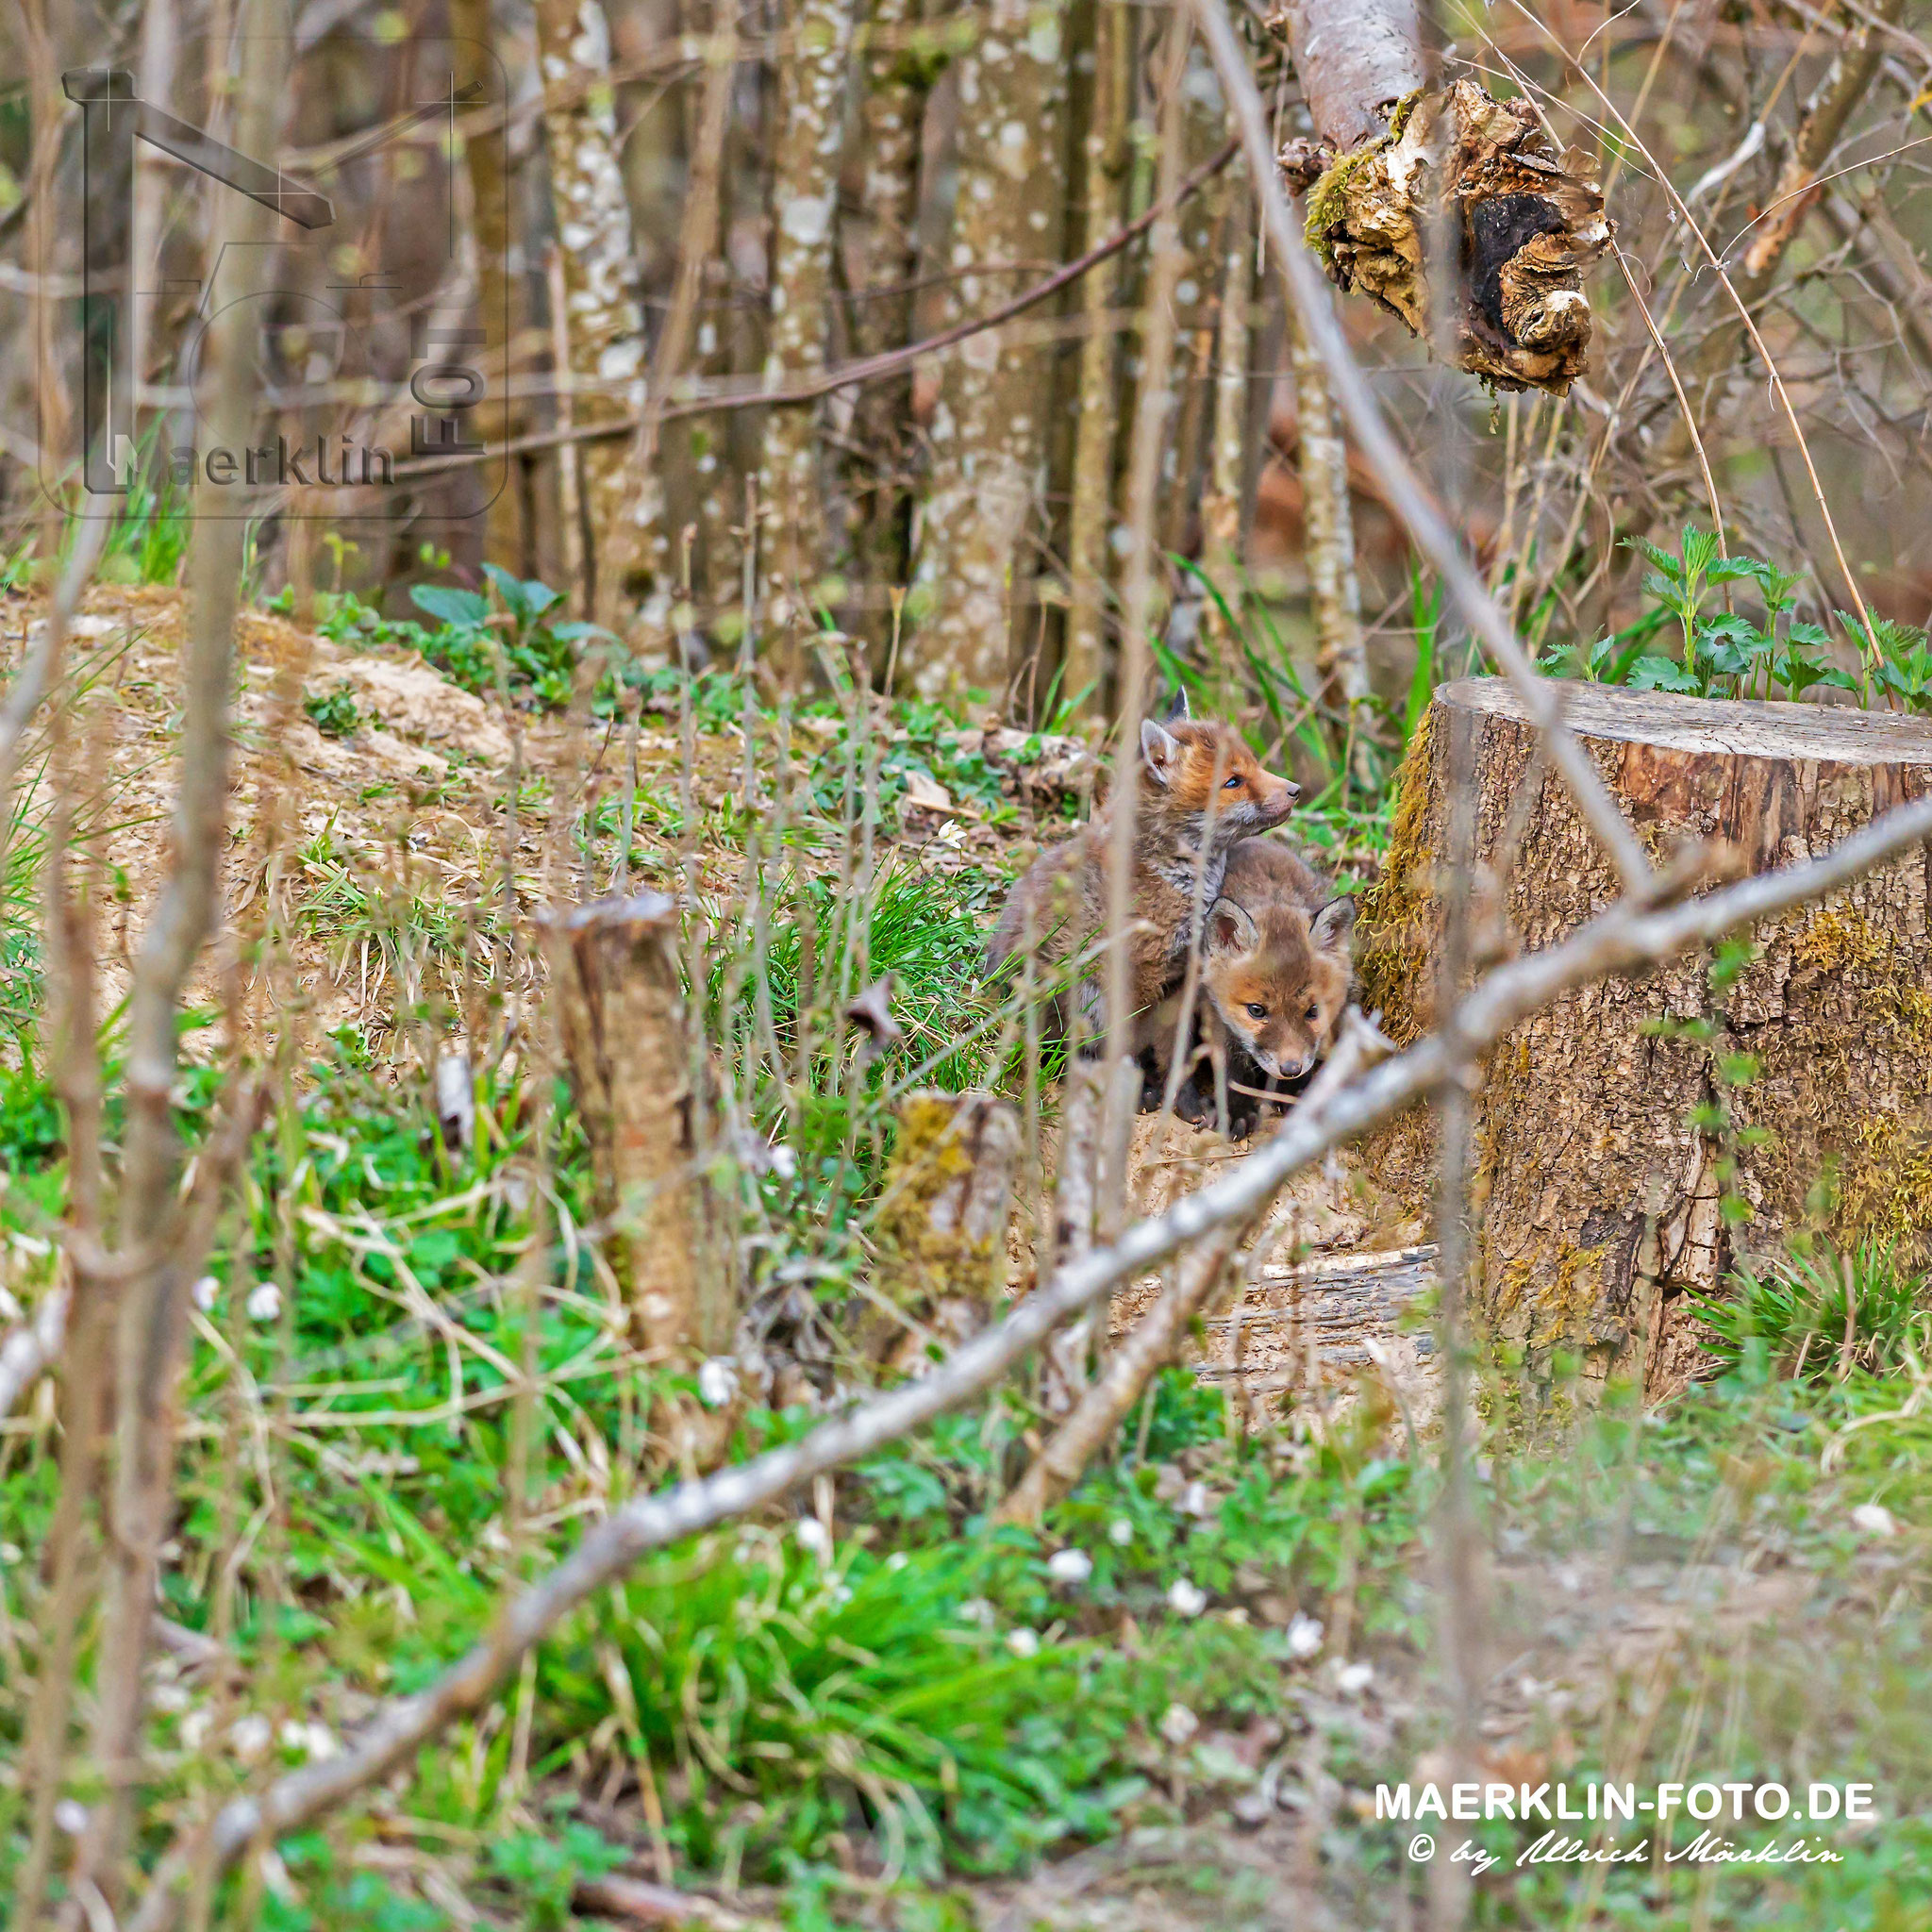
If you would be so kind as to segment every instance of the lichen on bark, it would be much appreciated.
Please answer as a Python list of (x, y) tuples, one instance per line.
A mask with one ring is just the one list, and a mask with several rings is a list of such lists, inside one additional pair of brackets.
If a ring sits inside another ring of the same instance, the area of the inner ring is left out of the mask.
[[(1027, 541), (1042, 489), (1049, 382), (1048, 356), (1019, 330), (972, 336), (948, 355), (931, 430), (933, 463), (912, 601), (919, 628), (906, 654), (916, 689), (928, 697), (956, 696), (975, 688), (997, 700), (1010, 674), (1012, 628), (1035, 558)], [(989, 307), (1059, 255), (1065, 210), (1064, 108), (1067, 80), (1061, 0), (991, 0), (974, 43), (958, 59), (958, 195), (948, 265), (958, 276), (949, 293), (950, 320)]]
[[(797, 0), (786, 11), (794, 49), (780, 68), (778, 138), (774, 171), (774, 234), (770, 321), (765, 376), (776, 388), (821, 372), (826, 363), (839, 167), (843, 137), (846, 70), (853, 33), (853, 0)], [(822, 576), (824, 531), (818, 411), (810, 407), (773, 409), (766, 426), (759, 494), (770, 518), (767, 551), (772, 623), (789, 635), (809, 627)], [(785, 644), (780, 655), (791, 661), (797, 652)]]
[[(564, 309), (557, 333), (567, 344), (574, 420), (579, 427), (636, 415), (643, 406), (645, 383), (645, 330), (635, 281), (632, 223), (619, 157), (608, 24), (600, 0), (539, 0), (537, 18), (542, 76), (550, 105), (543, 120), (561, 258)], [(614, 629), (625, 629), (643, 559), (642, 485), (631, 440), (619, 438), (582, 444), (583, 511), (591, 540), (592, 614)]]

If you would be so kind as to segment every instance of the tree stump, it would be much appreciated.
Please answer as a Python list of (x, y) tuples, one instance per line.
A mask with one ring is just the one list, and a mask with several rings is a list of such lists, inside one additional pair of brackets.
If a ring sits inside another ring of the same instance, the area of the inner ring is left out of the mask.
[(880, 1195), (874, 1228), (879, 1257), (870, 1297), (858, 1313), (855, 1338), (860, 1352), (875, 1362), (906, 1371), (924, 1368), (927, 1338), (953, 1346), (984, 1325), (1005, 1279), (1006, 1235), (1022, 1132), (1011, 1106), (987, 1093), (920, 1091), (907, 1094), (898, 1108), (898, 1136)]
[[(1490, 1054), (1475, 1106), (1476, 1303), (1494, 1339), (1520, 1347), (1533, 1381), (1571, 1356), (1588, 1378), (1628, 1374), (1655, 1396), (1686, 1380), (1702, 1359), (1686, 1293), (1704, 1292), (1807, 1229), (1846, 1244), (1873, 1236), (1923, 1261), (1932, 1249), (1932, 850), (1921, 847), (1821, 903), (1762, 924), (1734, 976), (1711, 956), (1580, 989), (1524, 1024)], [(1581, 684), (1567, 690), (1566, 715), (1656, 861), (1693, 841), (1722, 841), (1731, 874), (1770, 871), (1819, 855), (1886, 810), (1932, 791), (1932, 723), (1807, 704), (1717, 702)], [(1466, 774), (1475, 789), (1475, 937), (1489, 951), (1542, 949), (1563, 939), (1618, 896), (1618, 878), (1557, 777), (1535, 755), (1535, 733), (1503, 680), (1468, 679), (1440, 689), (1405, 767), (1390, 856), (1364, 907), (1358, 943), (1363, 999), (1405, 1043), (1428, 1026), (1440, 938), (1451, 773)], [(1411, 1125), (1383, 1153), (1399, 1161), (1406, 1132), (1411, 1181), (1425, 1171)]]
[(636, 1340), (676, 1361), (729, 1349), (736, 1314), (729, 1267), (708, 1241), (699, 1165), (699, 1096), (694, 1091), (694, 1056), (682, 996), (676, 903), (660, 893), (594, 902), (551, 919), (546, 928), (552, 980), (573, 1092), (591, 1152), (597, 1209), (617, 1230), (611, 1259), (631, 1308)]

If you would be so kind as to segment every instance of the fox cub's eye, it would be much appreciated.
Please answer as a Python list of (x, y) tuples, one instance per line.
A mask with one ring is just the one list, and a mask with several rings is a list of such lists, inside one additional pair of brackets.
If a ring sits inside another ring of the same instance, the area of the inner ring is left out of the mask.
[(1305, 1017), (1307, 1022), (1312, 1024), (1318, 1021), (1320, 1016), (1319, 1005), (1311, 1004), (1307, 1010)]
[(1268, 1014), (1268, 1008), (1263, 1005), (1252, 1002), (1247, 1004), (1245, 1009), (1249, 1016), (1258, 1021), (1266, 1019)]
[(1223, 788), (1226, 790), (1239, 789), (1243, 782), (1240, 774), (1230, 775), (1224, 782)]

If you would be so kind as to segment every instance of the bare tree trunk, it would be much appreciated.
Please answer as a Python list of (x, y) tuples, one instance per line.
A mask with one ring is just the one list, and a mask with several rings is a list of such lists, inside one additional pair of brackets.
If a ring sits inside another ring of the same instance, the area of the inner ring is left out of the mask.
[(1503, 389), (1542, 388), (1562, 394), (1586, 367), (1592, 322), (1581, 277), (1607, 247), (1611, 231), (1590, 161), (1578, 150), (1558, 154), (1527, 101), (1498, 102), (1471, 79), (1429, 94), (1414, 0), (1285, 0), (1269, 24), (1287, 42), (1318, 140), (1292, 143), (1283, 157), (1284, 173), (1307, 194), (1307, 238), (1339, 286), (1367, 292), (1419, 336), (1433, 338), (1425, 259), (1434, 231), (1455, 236), (1457, 245), (1455, 351), (1458, 366)]
[(1340, 153), (1348, 153), (1390, 131), (1390, 118), (1398, 105), (1427, 84), (1416, 0), (1284, 0), (1269, 20), (1270, 28), (1286, 40), (1318, 136)]
[(1365, 785), (1371, 779), (1366, 761), (1371, 693), (1363, 633), (1349, 492), (1346, 445), (1330, 390), (1325, 363), (1291, 316), (1289, 332), (1297, 402), (1299, 475), (1303, 488), (1305, 550), (1318, 644), (1317, 665), (1325, 682), (1331, 679), (1348, 710), (1348, 754)]
[[(1238, 619), (1242, 606), (1241, 548), (1250, 399), (1251, 312), (1255, 247), (1250, 197), (1245, 192), (1234, 195), (1224, 218), (1221, 240), (1222, 279), (1208, 485), (1202, 505), (1202, 565), (1214, 588)], [(1207, 619), (1229, 681), (1239, 680), (1238, 637), (1215, 610)]]
[[(1107, 568), (1108, 541), (1113, 523), (1113, 489), (1119, 388), (1115, 333), (1108, 314), (1121, 280), (1118, 265), (1109, 262), (1081, 280), (1081, 340), (1068, 548), (1070, 596), (1061, 690), (1091, 713), (1104, 709)], [(1087, 246), (1121, 219), (1126, 115), (1131, 76), (1132, 18), (1121, 0), (1096, 0), (1094, 42), (1095, 72), (1091, 125), (1084, 141), (1083, 197)]]
[[(567, 342), (573, 415), (579, 427), (617, 420), (641, 410), (644, 398), (644, 328), (634, 284), (632, 219), (618, 158), (608, 25), (600, 0), (538, 0), (537, 22), (543, 79), (555, 101), (543, 119), (563, 267), (564, 310), (558, 322)], [(581, 602), (596, 621), (623, 633), (636, 606), (643, 564), (642, 493), (631, 438), (612, 438), (577, 446), (583, 516), (591, 539)]]
[[(132, 235), (128, 257), (131, 280), (125, 309), (131, 333), (130, 365), (137, 389), (146, 380), (152, 308), (158, 304), (164, 284), (160, 256), (163, 210), (169, 182), (168, 160), (148, 142), (137, 141)], [(171, 110), (177, 56), (178, 24), (175, 0), (148, 0), (142, 12), (138, 92), (142, 99)], [(153, 294), (147, 306), (140, 300), (142, 280), (152, 276)]]
[[(1225, 206), (1248, 191), (1236, 175), (1223, 174), (1207, 192), (1191, 198), (1178, 212), (1177, 236), (1184, 258), (1174, 294), (1176, 357), (1174, 432), (1162, 469), (1163, 501), (1158, 539), (1169, 553), (1187, 554), (1198, 539), (1198, 518), (1213, 408), (1213, 334), (1218, 297), (1216, 244)], [(1226, 118), (1217, 82), (1202, 49), (1192, 49), (1182, 82), (1182, 173), (1187, 174), (1209, 158), (1227, 138)]]
[[(912, 339), (923, 128), (929, 89), (928, 69), (900, 42), (920, 15), (919, 0), (874, 0), (869, 18), (861, 122), (864, 164), (858, 197), (863, 219), (851, 267), (850, 333), (854, 354), (862, 357), (900, 346)], [(908, 558), (911, 373), (869, 385), (858, 394), (852, 429), (857, 449), (846, 468), (853, 594), (847, 628), (879, 645), (890, 641), (890, 592), (907, 588)]]
[[(853, 29), (853, 0), (793, 0), (785, 12), (794, 45), (780, 68), (773, 195), (774, 237), (766, 382), (774, 388), (819, 373), (826, 363), (840, 159), (844, 131), (844, 82)], [(824, 525), (817, 408), (796, 406), (772, 409), (767, 418), (758, 493), (770, 518), (764, 549), (777, 658), (786, 683), (795, 684), (806, 661), (804, 633), (811, 629), (822, 573)]]
[[(915, 584), (919, 627), (907, 655), (914, 684), (926, 696), (956, 695), (975, 688), (998, 700), (1009, 675), (1014, 622), (1033, 564), (1026, 540), (1038, 506), (1047, 438), (1048, 363), (1042, 352), (990, 333), (969, 339), (947, 361), (932, 433), (934, 462)], [(958, 61), (959, 135), (958, 194), (950, 259), (962, 272), (953, 297), (956, 313), (968, 315), (1059, 256), (1065, 204), (1061, 135), (1067, 84), (1062, 0), (1030, 8), (1015, 0), (991, 0), (977, 42)]]
[[(667, 311), (652, 361), (649, 391), (632, 456), (641, 491), (637, 510), (645, 571), (652, 587), (639, 626), (641, 641), (650, 650), (661, 649), (673, 631), (671, 594), (684, 581), (685, 564), (678, 534), (672, 531), (664, 464), (660, 459), (660, 418), (683, 373), (694, 341), (705, 347), (697, 318), (717, 240), (731, 93), (736, 80), (729, 5), (720, 5), (718, 28), (712, 36), (692, 138), (683, 215), (678, 227), (676, 267)], [(699, 467), (701, 498), (713, 487), (701, 461)]]
[[(475, 262), (478, 324), (485, 336), (486, 367), (506, 401), (488, 412), (494, 432), (513, 438), (527, 425), (528, 409), (508, 399), (521, 305), (514, 304), (508, 270), (509, 240), (509, 201), (503, 135), (493, 130), (465, 133), (463, 157), (470, 194), (471, 242)], [(507, 112), (508, 102), (496, 100), (495, 69), (487, 55), (494, 41), (493, 0), (450, 0), (450, 22), (459, 86), (482, 86), (483, 114)], [(524, 548), (520, 495), (508, 475), (486, 510), (485, 555), (508, 565)]]

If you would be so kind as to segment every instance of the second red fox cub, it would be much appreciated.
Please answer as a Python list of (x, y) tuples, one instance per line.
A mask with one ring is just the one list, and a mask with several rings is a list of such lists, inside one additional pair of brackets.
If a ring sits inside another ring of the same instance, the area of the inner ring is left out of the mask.
[[(1238, 841), (1283, 822), (1298, 793), (1295, 784), (1264, 771), (1237, 730), (1227, 724), (1179, 716), (1164, 724), (1145, 720), (1128, 782), (1137, 782), (1130, 905), (1140, 925), (1127, 943), (1137, 1049), (1152, 1037), (1143, 1029), (1155, 1008), (1183, 977), (1190, 950), (1199, 939), (1197, 908), (1213, 905), (1223, 892), (1227, 852)], [(1043, 980), (1091, 948), (1106, 930), (1113, 801), (1111, 797), (1072, 839), (1042, 853), (1012, 890), (987, 951), (994, 969), (1027, 947)], [(1071, 994), (1053, 999), (1055, 1031), (1065, 1038), (1073, 1011), (1080, 1013), (1089, 1052), (1096, 1049), (1105, 1031), (1104, 962), (1095, 957), (1075, 971)]]
[[(1271, 839), (1251, 839), (1236, 844), (1229, 855), (1220, 897), (1208, 910), (1202, 938), (1201, 1032), (1208, 1058), (1226, 1071), (1229, 1125), (1252, 1126), (1259, 1112), (1257, 1094), (1241, 1089), (1268, 1089), (1306, 1077), (1331, 1041), (1351, 991), (1354, 908), (1352, 899), (1330, 897), (1323, 881), (1287, 846)], [(1174, 1099), (1182, 1118), (1203, 1123), (1216, 1116), (1215, 1074), (1198, 1066)], [(1165, 1029), (1156, 1052), (1158, 1065), (1172, 1052), (1182, 1003), (1177, 993), (1164, 1003), (1155, 1021)]]

